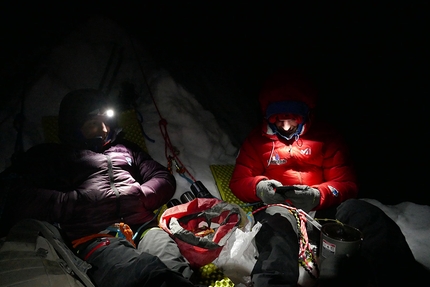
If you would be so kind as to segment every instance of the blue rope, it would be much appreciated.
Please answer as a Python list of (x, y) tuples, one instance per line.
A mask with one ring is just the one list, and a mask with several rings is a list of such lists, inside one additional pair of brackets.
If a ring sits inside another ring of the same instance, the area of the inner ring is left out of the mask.
[(139, 117), (139, 121), (141, 128), (141, 130), (143, 134), (146, 139), (153, 143), (155, 143), (155, 140), (154, 140), (150, 138), (149, 137), (145, 132), (143, 128), (143, 117), (141, 113), (135, 109), (135, 110)]
[(189, 182), (187, 183), (193, 184), (194, 183), (190, 178), (186, 177), (183, 173), (179, 173), (180, 176), (184, 178)]
[(135, 241), (137, 237), (138, 236), (139, 236), (141, 230), (158, 217), (161, 211), (162, 207), (160, 207), (157, 211), (152, 219), (152, 220), (149, 221), (141, 225), (136, 231), (132, 238), (133, 241)]

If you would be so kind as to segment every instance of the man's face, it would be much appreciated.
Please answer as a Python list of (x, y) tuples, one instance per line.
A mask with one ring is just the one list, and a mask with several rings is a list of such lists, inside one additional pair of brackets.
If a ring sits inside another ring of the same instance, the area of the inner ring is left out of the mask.
[(289, 136), (295, 132), (296, 132), (298, 126), (301, 122), (302, 121), (301, 117), (296, 115), (290, 114), (284, 114), (286, 115), (280, 114), (282, 115), (277, 115), (275, 121), (275, 125), (281, 134), (285, 134), (283, 135)]
[(83, 125), (81, 129), (81, 131), (83, 135), (86, 139), (90, 139), (98, 137), (102, 137), (103, 141), (105, 141), (110, 131), (110, 127), (105, 124), (106, 120), (104, 116), (94, 116), (86, 121)]

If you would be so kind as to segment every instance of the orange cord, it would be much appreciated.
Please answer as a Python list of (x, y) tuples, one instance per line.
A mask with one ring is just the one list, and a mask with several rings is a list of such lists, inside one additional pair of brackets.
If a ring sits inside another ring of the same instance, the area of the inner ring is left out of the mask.
[(126, 224), (122, 222), (119, 225), (120, 230), (122, 233), (131, 244), (132, 242), (132, 244), (135, 248), (136, 246), (132, 238), (133, 236), (133, 232), (131, 228)]
[(107, 237), (114, 237), (108, 234), (96, 233), (98, 234), (94, 234), (83, 237), (72, 241), (72, 245), (74, 249), (75, 248), (80, 245), (87, 242), (92, 239), (96, 238)]
[[(72, 241), (72, 244), (73, 248), (74, 248), (95, 238), (108, 237), (114, 237), (113, 235), (102, 233), (96, 233), (98, 234), (94, 234), (83, 237)], [(133, 232), (131, 228), (125, 223), (122, 222), (118, 224), (115, 224), (116, 227), (119, 227), (120, 231), (131, 244), (135, 247), (137, 247), (136, 246), (132, 238), (133, 236)]]

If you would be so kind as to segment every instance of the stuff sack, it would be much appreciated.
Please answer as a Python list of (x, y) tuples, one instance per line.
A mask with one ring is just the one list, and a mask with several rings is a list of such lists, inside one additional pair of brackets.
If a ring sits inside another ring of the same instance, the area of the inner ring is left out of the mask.
[(191, 201), (180, 205), (174, 206), (164, 211), (160, 218), (160, 227), (171, 235), (177, 244), (182, 254), (189, 261), (191, 268), (199, 268), (210, 263), (217, 258), (230, 235), (239, 227), (245, 226), (248, 221), (246, 214), (238, 205), (222, 201), (216, 198), (196, 198)]
[(80, 286), (92, 287), (94, 286), (85, 272), (92, 266), (74, 255), (64, 242), (57, 228), (46, 222), (30, 219), (25, 219), (12, 227), (7, 236), (1, 239), (0, 244), (0, 286), (18, 286), (27, 287), (48, 286), (60, 286), (65, 287)]

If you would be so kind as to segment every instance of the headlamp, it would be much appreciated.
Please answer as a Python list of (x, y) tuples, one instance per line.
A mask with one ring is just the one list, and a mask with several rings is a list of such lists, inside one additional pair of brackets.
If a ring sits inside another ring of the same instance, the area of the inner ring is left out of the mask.
[(105, 111), (105, 115), (109, 118), (112, 118), (114, 115), (115, 114), (113, 109), (108, 109)]
[(108, 118), (110, 118), (114, 117), (115, 113), (113, 109), (109, 108), (104, 110), (98, 109), (96, 109), (89, 113), (87, 114), (90, 116), (104, 116)]

